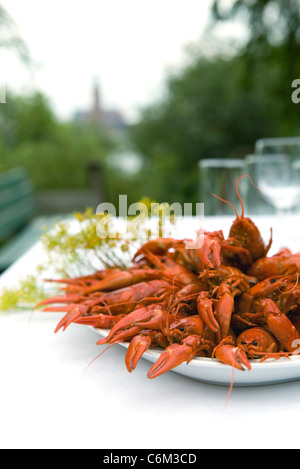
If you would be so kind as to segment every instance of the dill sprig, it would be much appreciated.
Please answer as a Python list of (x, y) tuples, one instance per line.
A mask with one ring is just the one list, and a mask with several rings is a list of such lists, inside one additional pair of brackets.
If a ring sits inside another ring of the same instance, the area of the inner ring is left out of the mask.
[(1, 292), (0, 299), (0, 311), (18, 310), (32, 308), (38, 303), (44, 299), (49, 295), (49, 291), (42, 285), (34, 275), (28, 275), (27, 277), (23, 278), (18, 281), (17, 285), (9, 288), (3, 288)]
[[(88, 207), (84, 213), (75, 213), (73, 218), (57, 223), (51, 231), (45, 231), (40, 238), (41, 243), (48, 259), (44, 267), (39, 266), (35, 273), (17, 281), (17, 285), (9, 288), (5, 287), (0, 292), (0, 310), (2, 311), (31, 308), (44, 299), (50, 296), (49, 285), (40, 279), (49, 268), (57, 278), (64, 278), (92, 274), (99, 269), (117, 267), (124, 269), (131, 265), (132, 254), (137, 248), (141, 244), (151, 237), (156, 236), (162, 236), (165, 219), (162, 206), (144, 197), (139, 203), (147, 207), (148, 214), (155, 215), (155, 220), (151, 219), (152, 223), (149, 227), (148, 218), (140, 214), (123, 220), (123, 226), (117, 226), (120, 221), (105, 214), (96, 214)], [(51, 295), (59, 291), (52, 285)], [(125, 233), (121, 232), (126, 225)]]

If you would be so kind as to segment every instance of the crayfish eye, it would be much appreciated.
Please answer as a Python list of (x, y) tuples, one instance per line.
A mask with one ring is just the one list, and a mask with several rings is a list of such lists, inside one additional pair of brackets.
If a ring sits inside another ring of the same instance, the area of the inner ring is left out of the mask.
[(258, 345), (257, 341), (253, 341), (252, 344), (253, 346), (257, 346)]
[(241, 342), (242, 345), (246, 345), (246, 343), (244, 340), (242, 341)]
[(184, 332), (184, 328), (182, 325), (180, 328), (179, 326), (179, 331)]

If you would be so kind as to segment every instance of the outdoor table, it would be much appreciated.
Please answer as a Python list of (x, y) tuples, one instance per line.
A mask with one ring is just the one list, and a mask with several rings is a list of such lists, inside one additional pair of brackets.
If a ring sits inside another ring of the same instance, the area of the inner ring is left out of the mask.
[[(91, 361), (106, 347), (95, 345), (99, 337), (91, 328), (73, 324), (65, 331), (54, 334), (54, 330), (62, 315), (58, 313), (47, 313), (39, 311), (18, 311), (0, 313), (0, 447), (5, 448), (43, 448), (149, 449), (256, 448), (283, 448), (300, 446), (298, 423), (300, 412), (300, 366), (299, 381), (255, 387), (234, 387), (226, 406), (229, 387), (207, 384), (184, 377), (173, 372), (169, 372), (153, 380), (146, 378), (151, 363), (141, 359), (134, 373), (128, 373), (124, 363), (125, 349), (118, 345), (112, 346), (91, 364)], [(38, 242), (0, 277), (0, 287), (13, 285), (20, 276), (28, 274), (41, 259), (41, 244)], [(233, 217), (205, 217), (205, 230), (223, 229), (226, 236)], [(253, 217), (265, 237), (268, 242), (271, 226), (277, 222), (271, 217)], [(286, 225), (287, 230), (296, 230), (298, 217), (292, 217)], [(271, 252), (277, 249), (276, 243)]]

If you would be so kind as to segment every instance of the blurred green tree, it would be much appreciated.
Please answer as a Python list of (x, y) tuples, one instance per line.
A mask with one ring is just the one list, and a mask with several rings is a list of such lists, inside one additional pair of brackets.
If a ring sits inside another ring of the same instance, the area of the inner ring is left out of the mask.
[(170, 76), (167, 82), (165, 95), (161, 101), (148, 106), (142, 113), (139, 121), (132, 129), (132, 139), (138, 152), (146, 158), (144, 181), (148, 196), (163, 201), (194, 202), (198, 200), (197, 163), (201, 158), (210, 158), (243, 157), (247, 154), (253, 152), (255, 140), (265, 137), (298, 135), (300, 130), (299, 110), (291, 100), (292, 89), (291, 84), (294, 79), (300, 77), (300, 66), (296, 59), (299, 49), (299, 1), (289, 0), (285, 2), (264, 0), (249, 1), (237, 0), (232, 2), (231, 8), (225, 10), (221, 1), (215, 0), (212, 9), (212, 17), (214, 22), (224, 21), (236, 18), (248, 25), (249, 33), (246, 41), (235, 54), (225, 56), (221, 54), (208, 57), (202, 52), (192, 56), (189, 64), (177, 73)]
[(0, 49), (7, 49), (11, 50), (18, 55), (18, 56), (24, 63), (29, 64), (31, 60), (28, 48), (26, 44), (23, 39), (19, 35), (15, 23), (11, 17), (4, 8), (4, 7), (0, 5)]
[(143, 112), (141, 120), (132, 130), (132, 137), (139, 152), (146, 157), (145, 174), (145, 183), (148, 195), (159, 200), (186, 202), (190, 201), (194, 202), (198, 199), (197, 186), (197, 162), (203, 158), (235, 158), (242, 157), (253, 150), (254, 142), (259, 138), (266, 135), (275, 135), (278, 130), (277, 123), (269, 116), (278, 114), (278, 103), (271, 98), (268, 91), (270, 83), (259, 79), (254, 87), (245, 90), (242, 85), (244, 69), (243, 61), (238, 56), (227, 61), (221, 57), (210, 59), (201, 56), (198, 60), (168, 81), (168, 94), (164, 101), (151, 106)]
[(35, 93), (29, 96), (14, 96), (10, 93), (7, 98), (7, 104), (0, 107), (0, 171), (22, 165), (27, 171), (36, 189), (57, 188), (83, 188), (88, 186), (86, 166), (93, 161), (103, 163), (110, 150), (114, 147), (113, 141), (104, 130), (90, 126), (79, 126), (71, 122), (62, 123), (58, 120), (46, 98), (41, 93)]
[[(214, 0), (212, 8), (212, 16), (216, 22), (224, 22), (234, 20), (244, 22), (248, 30), (248, 39), (239, 53), (244, 67), (244, 79), (242, 84), (245, 88), (255, 86), (255, 80), (269, 80), (269, 93), (273, 98), (281, 101), (281, 114), (274, 117), (281, 120), (281, 128), (284, 133), (293, 133), (298, 127), (298, 108), (290, 105), (291, 85), (293, 80), (300, 77), (300, 65), (297, 59), (300, 52), (300, 0), (250, 0), (232, 0), (230, 7), (223, 7), (223, 0)], [(262, 73), (267, 74), (262, 77)]]
[(234, 19), (239, 19), (247, 24), (249, 34), (249, 38), (246, 44), (246, 50), (249, 50), (257, 46), (259, 50), (262, 45), (282, 46), (290, 52), (299, 45), (300, 19), (300, 4), (299, 0), (263, 0), (232, 0), (230, 6), (227, 1), (224, 5), (224, 0), (213, 0), (212, 11), (213, 18), (217, 21), (226, 21)]
[(119, 194), (127, 194), (129, 203), (135, 202), (146, 194), (143, 190), (143, 182), (138, 176), (123, 172), (111, 163), (112, 156), (125, 149), (120, 147), (125, 144), (119, 141), (108, 129), (92, 122), (78, 123), (76, 121), (62, 122), (56, 116), (48, 100), (43, 94), (36, 92), (26, 96), (18, 96), (7, 92), (7, 104), (0, 106), (0, 172), (19, 166), (25, 168), (36, 190), (53, 189), (83, 189), (89, 187), (88, 165), (98, 163), (103, 172), (102, 177), (104, 184), (104, 196), (118, 207)]
[[(128, 194), (129, 203), (134, 202), (144, 194), (141, 188), (142, 181), (129, 174), (125, 174), (109, 162), (112, 152), (116, 152), (120, 146), (118, 140), (105, 129), (91, 123), (78, 125), (74, 121), (66, 122), (59, 121), (45, 96), (40, 93), (36, 92), (26, 96), (17, 96), (7, 91), (7, 102), (5, 106), (0, 106), (0, 172), (20, 165), (25, 168), (36, 189), (79, 189), (88, 187), (87, 166), (91, 163), (99, 163), (104, 173), (105, 193), (106, 197), (117, 206), (119, 193)], [(14, 21), (4, 8), (0, 4), (0, 50), (12, 51), (25, 65), (34, 71), (34, 62), (30, 55), (27, 45), (20, 36)]]

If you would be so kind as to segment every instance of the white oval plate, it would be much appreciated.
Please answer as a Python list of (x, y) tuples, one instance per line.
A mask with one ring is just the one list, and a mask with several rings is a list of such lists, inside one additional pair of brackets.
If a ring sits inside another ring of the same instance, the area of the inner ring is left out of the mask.
[[(211, 384), (229, 386), (233, 380), (234, 386), (256, 386), (267, 385), (291, 381), (300, 380), (300, 356), (291, 356), (290, 359), (286, 358), (282, 358), (278, 360), (270, 360), (260, 363), (254, 360), (250, 361), (252, 368), (251, 370), (240, 371), (222, 363), (216, 359), (195, 357), (189, 364), (184, 363), (175, 368), (171, 371), (190, 378)], [(143, 354), (143, 358), (152, 363), (156, 362), (163, 350), (154, 347)], [(97, 333), (102, 337), (108, 336), (109, 330), (92, 328)], [(127, 348), (130, 343), (120, 343), (119, 345)]]

